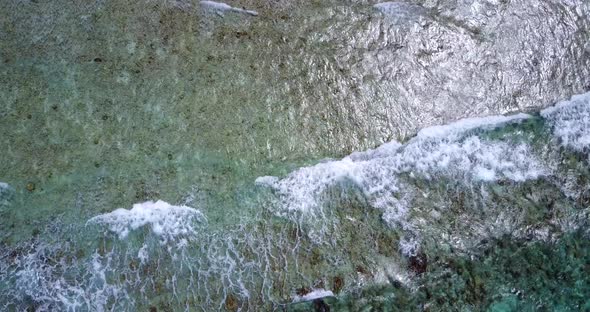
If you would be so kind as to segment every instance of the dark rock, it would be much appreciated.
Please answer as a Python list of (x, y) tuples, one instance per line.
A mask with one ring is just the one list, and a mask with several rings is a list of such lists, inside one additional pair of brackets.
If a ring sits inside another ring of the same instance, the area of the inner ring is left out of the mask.
[(328, 312), (330, 311), (330, 307), (321, 299), (317, 299), (313, 301), (313, 307), (315, 312)]
[(333, 285), (332, 289), (335, 294), (341, 293), (340, 292), (344, 286), (344, 278), (340, 276), (335, 276), (333, 279)]
[(355, 269), (356, 269), (357, 272), (362, 274), (365, 275), (372, 275), (370, 271), (369, 271), (364, 267), (360, 265), (357, 265)]
[(305, 287), (301, 287), (297, 289), (296, 290), (296, 294), (299, 296), (304, 296), (311, 292), (312, 290), (308, 287), (303, 286)]
[(409, 260), (409, 269), (414, 272), (418, 274), (421, 274), (427, 271), (427, 257), (424, 253), (420, 252), (415, 255), (410, 257)]
[(237, 311), (238, 309), (238, 301), (236, 297), (234, 295), (230, 294), (226, 296), (225, 302), (225, 306), (226, 310), (231, 311)]

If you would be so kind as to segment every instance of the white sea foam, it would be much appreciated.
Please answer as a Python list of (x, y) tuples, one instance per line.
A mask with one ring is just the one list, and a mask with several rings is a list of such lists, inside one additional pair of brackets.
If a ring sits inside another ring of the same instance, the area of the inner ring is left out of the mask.
[(134, 204), (132, 209), (128, 210), (120, 208), (112, 212), (96, 216), (87, 221), (89, 223), (100, 224), (108, 226), (109, 230), (117, 234), (120, 239), (125, 239), (129, 232), (138, 228), (149, 225), (153, 233), (159, 236), (166, 241), (179, 236), (193, 236), (197, 234), (197, 230), (195, 225), (206, 222), (206, 218), (199, 210), (186, 206), (174, 206), (160, 200), (156, 202), (150, 201), (142, 203)]
[(4, 182), (0, 182), (0, 191), (4, 189), (8, 189), (10, 188), (9, 184), (8, 184)]
[(289, 210), (301, 210), (305, 211), (315, 208), (317, 197), (328, 187), (337, 181), (347, 177), (354, 177), (360, 175), (354, 171), (359, 169), (358, 165), (349, 158), (346, 158), (340, 161), (332, 161), (321, 163), (311, 167), (304, 167), (299, 169), (283, 179), (268, 176), (257, 178), (255, 182), (261, 185), (267, 185), (277, 190), (282, 195), (286, 196), (292, 204), (285, 207)]
[(230, 5), (224, 3), (212, 1), (200, 1), (200, 4), (205, 8), (214, 11), (218, 14), (223, 15), (223, 13), (228, 12), (233, 12), (246, 14), (254, 16), (258, 16), (258, 12), (251, 10), (244, 9), (230, 6)]
[(582, 151), (590, 146), (590, 92), (588, 93), (574, 96), (568, 101), (563, 101), (552, 107), (543, 110), (541, 114), (552, 127), (554, 136), (558, 138), (562, 145), (573, 149), (577, 151)]
[[(73, 274), (79, 270), (77, 266), (80, 262), (68, 261), (58, 255), (65, 249), (60, 249), (56, 246), (39, 245), (28, 254), (17, 257), (8, 269), (14, 277), (14, 286), (6, 290), (4, 299), (12, 298), (19, 302), (23, 296), (36, 303), (35, 311), (105, 311), (107, 306), (127, 297), (125, 288), (120, 284), (108, 282), (107, 275), (110, 270), (108, 260), (106, 264), (101, 262), (101, 256), (95, 253), (88, 262), (83, 262), (85, 267), (83, 278), (75, 278)], [(57, 246), (68, 249), (68, 244)], [(113, 255), (108, 253), (105, 257), (109, 258)], [(24, 310), (19, 308), (18, 302), (16, 310)]]
[(504, 179), (519, 182), (537, 178), (547, 173), (545, 167), (534, 156), (527, 145), (480, 139), (477, 135), (470, 135), (466, 132), (479, 127), (488, 128), (496, 127), (505, 123), (523, 120), (530, 116), (523, 114), (517, 116), (480, 118), (469, 119), (445, 126), (439, 126), (423, 130), (405, 145), (395, 142), (389, 142), (376, 149), (352, 154), (341, 160), (324, 162), (314, 166), (300, 168), (281, 179), (274, 177), (260, 177), (255, 182), (273, 188), (282, 199), (282, 206), (288, 211), (313, 212), (320, 203), (321, 194), (329, 187), (343, 180), (351, 181), (361, 189), (374, 207), (384, 209), (388, 219), (402, 218), (407, 210), (407, 192), (400, 176), (404, 175), (413, 178), (431, 179), (450, 176), (466, 182), (490, 182)]
[(527, 114), (521, 113), (516, 115), (506, 116), (494, 116), (482, 117), (466, 118), (450, 124), (428, 127), (418, 132), (416, 138), (423, 139), (426, 137), (436, 137), (440, 138), (445, 137), (449, 137), (464, 133), (464, 132), (475, 129), (486, 129), (493, 128), (506, 123), (525, 120), (530, 118), (531, 116)]
[(149, 256), (148, 245), (144, 243), (142, 247), (143, 248), (140, 248), (137, 254), (137, 258), (140, 259), (141, 263), (144, 264), (148, 262)]
[(255, 184), (257, 185), (264, 186), (271, 186), (278, 182), (279, 180), (279, 178), (278, 177), (270, 176), (261, 176), (263, 177), (259, 177), (255, 180)]
[(333, 292), (328, 290), (322, 289), (315, 289), (310, 292), (302, 296), (294, 296), (293, 298), (293, 302), (311, 301), (317, 299), (328, 297), (334, 297), (334, 296)]
[(383, 158), (388, 157), (399, 150), (403, 145), (396, 141), (392, 141), (385, 143), (378, 147), (374, 149), (370, 149), (366, 151), (359, 152), (355, 152), (348, 156), (351, 160), (356, 161), (368, 160), (372, 159)]

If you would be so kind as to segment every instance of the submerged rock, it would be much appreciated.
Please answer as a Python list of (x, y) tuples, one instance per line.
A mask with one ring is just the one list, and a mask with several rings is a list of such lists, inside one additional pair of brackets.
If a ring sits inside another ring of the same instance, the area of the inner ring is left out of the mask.
[(428, 263), (427, 255), (422, 252), (419, 252), (415, 255), (413, 255), (409, 257), (409, 269), (417, 274), (421, 274), (426, 272), (427, 271)]
[(239, 307), (238, 304), (238, 300), (234, 295), (230, 294), (228, 294), (225, 300), (225, 309), (228, 311), (237, 311)]

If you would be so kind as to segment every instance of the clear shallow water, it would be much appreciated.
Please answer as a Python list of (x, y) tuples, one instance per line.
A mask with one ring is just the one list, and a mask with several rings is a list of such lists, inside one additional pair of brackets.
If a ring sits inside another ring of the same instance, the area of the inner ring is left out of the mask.
[(566, 3), (475, 2), (351, 3), (241, 2), (234, 11), (182, 1), (118, 3), (114, 2), (6, 1), (1, 3), (0, 88), (0, 193), (0, 306), (7, 310), (235, 310), (322, 309), (321, 301), (294, 303), (323, 295), (338, 295), (323, 301), (335, 310), (445, 310), (461, 308), (475, 310), (582, 310), (589, 290), (583, 272), (587, 270), (588, 146), (588, 100), (525, 116), (465, 120), (448, 126), (422, 128), (467, 117), (536, 110), (588, 88), (588, 2), (574, 1)]
[[(235, 183), (233, 217), (216, 218), (219, 207), (209, 196), (187, 198), (186, 206), (157, 202), (147, 202), (97, 215), (87, 211), (58, 217), (34, 227), (31, 239), (16, 241), (10, 234), (22, 204), (31, 191), (18, 191), (8, 184), (2, 184), (2, 220), (4, 240), (1, 258), (1, 300), (5, 309), (80, 310), (160, 309), (165, 310), (268, 310), (282, 308), (304, 310), (329, 304), (337, 310), (357, 310), (370, 306), (379, 309), (448, 309), (453, 308), (501, 310), (555, 308), (576, 310), (586, 306), (588, 284), (583, 273), (590, 260), (587, 245), (590, 184), (588, 169), (590, 97), (587, 93), (536, 114), (463, 120), (450, 125), (425, 129), (403, 144), (394, 142), (338, 160), (327, 160), (274, 177), (245, 178), (250, 183)], [(297, 301), (314, 298), (314, 293), (329, 298), (311, 303)]]

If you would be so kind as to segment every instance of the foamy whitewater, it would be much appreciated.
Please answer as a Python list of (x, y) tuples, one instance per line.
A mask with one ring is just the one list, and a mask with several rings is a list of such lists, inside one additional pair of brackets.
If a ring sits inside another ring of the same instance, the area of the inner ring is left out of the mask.
[(311, 301), (316, 299), (328, 297), (334, 297), (334, 296), (333, 292), (328, 290), (322, 289), (315, 289), (310, 292), (302, 296), (295, 296), (293, 300), (295, 302), (307, 301)]
[[(276, 214), (308, 225), (308, 235), (317, 242), (326, 241), (339, 230), (337, 224), (323, 206), (332, 199), (324, 195), (332, 187), (354, 188), (359, 189), (371, 207), (382, 211), (382, 218), (390, 227), (403, 229), (405, 233), (398, 245), (403, 254), (412, 255), (419, 249), (423, 231), (428, 231), (422, 218), (411, 218), (415, 197), (428, 197), (428, 193), (416, 188), (416, 183), (421, 180), (436, 182), (444, 180), (462, 184), (464, 188), (471, 188), (478, 185), (500, 181), (512, 181), (518, 183), (539, 178), (552, 173), (547, 165), (533, 153), (527, 144), (484, 139), (478, 136), (483, 130), (491, 130), (512, 123), (519, 123), (531, 117), (525, 113), (512, 116), (499, 116), (465, 119), (449, 125), (426, 128), (405, 144), (392, 141), (372, 150), (354, 153), (341, 160), (323, 162), (313, 166), (301, 168), (282, 178), (266, 176), (256, 179), (256, 185), (269, 187), (276, 195), (279, 202)], [(457, 248), (464, 249), (468, 247), (462, 238), (448, 238), (455, 242)], [(433, 222), (438, 218), (438, 214), (447, 212), (443, 209), (430, 216)], [(440, 203), (445, 207), (451, 203)]]
[(165, 241), (169, 241), (181, 236), (193, 236), (197, 234), (197, 225), (202, 224), (206, 222), (206, 218), (199, 210), (186, 206), (175, 206), (160, 200), (155, 202), (150, 201), (133, 205), (132, 209), (128, 210), (121, 208), (105, 214), (99, 215), (88, 220), (88, 224), (97, 224), (106, 225), (110, 231), (117, 234), (120, 239), (124, 239), (128, 236), (129, 232), (144, 226), (149, 226), (154, 234), (160, 237)]
[[(490, 182), (505, 179), (519, 182), (537, 178), (548, 173), (542, 162), (533, 155), (527, 145), (483, 140), (476, 135), (468, 132), (477, 129), (488, 129), (501, 126), (510, 122), (517, 122), (527, 119), (528, 115), (520, 114), (515, 116), (466, 119), (450, 125), (433, 127), (423, 130), (405, 145), (392, 141), (374, 150), (354, 153), (339, 161), (328, 161), (309, 167), (298, 169), (282, 179), (267, 176), (256, 179), (256, 184), (270, 187), (281, 196), (283, 207), (288, 211), (294, 210), (312, 213), (319, 207), (321, 195), (328, 187), (345, 180), (353, 182), (355, 186), (359, 187), (375, 208), (384, 209), (387, 217), (400, 218), (408, 209), (398, 195), (406, 190), (399, 177), (406, 174), (413, 178), (433, 179), (443, 177), (452, 177), (465, 183)], [(386, 218), (389, 223), (397, 221)]]
[(575, 95), (570, 101), (563, 101), (552, 107), (543, 110), (541, 114), (551, 125), (553, 129), (553, 133), (562, 145), (573, 149), (577, 151), (582, 151), (590, 146), (590, 93), (579, 95)]

